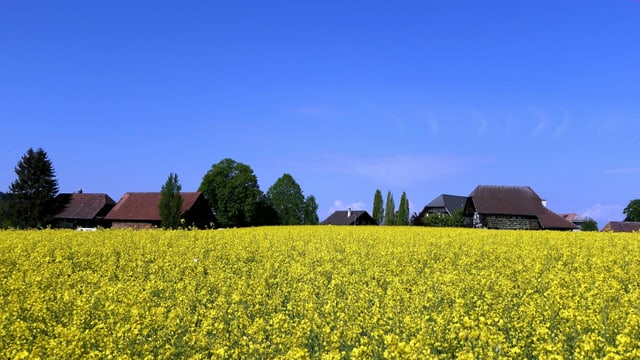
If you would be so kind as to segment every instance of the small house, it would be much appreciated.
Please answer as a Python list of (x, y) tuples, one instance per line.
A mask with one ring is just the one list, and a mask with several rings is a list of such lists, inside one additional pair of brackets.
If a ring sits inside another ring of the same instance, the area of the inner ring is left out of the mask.
[(377, 223), (367, 211), (361, 210), (349, 210), (343, 211), (336, 211), (321, 223), (321, 225), (378, 225)]
[(63, 193), (56, 196), (55, 203), (60, 210), (54, 217), (54, 227), (61, 228), (94, 228), (99, 226), (108, 227), (108, 223), (104, 221), (105, 216), (116, 204), (114, 200), (106, 194), (102, 193), (85, 193), (79, 192), (77, 193)]
[(611, 221), (606, 224), (602, 231), (623, 232), (640, 232), (640, 222), (620, 221)]
[[(112, 224), (111, 228), (128, 228), (141, 229), (159, 227), (161, 226), (161, 220), (159, 206), (162, 196), (161, 192), (129, 192), (124, 195), (107, 215), (104, 219)], [(184, 226), (193, 226), (199, 228), (213, 227), (212, 225), (215, 221), (215, 217), (207, 201), (200, 192), (181, 192), (180, 194), (183, 200), (181, 211), (181, 217), (184, 221)]]

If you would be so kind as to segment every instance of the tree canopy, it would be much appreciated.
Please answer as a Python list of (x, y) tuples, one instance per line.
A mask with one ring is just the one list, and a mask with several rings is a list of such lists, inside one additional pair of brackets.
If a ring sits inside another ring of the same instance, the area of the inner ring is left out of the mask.
[(379, 224), (382, 224), (384, 219), (384, 208), (382, 194), (380, 190), (376, 189), (374, 196), (372, 215), (373, 219)]
[(640, 222), (640, 199), (635, 199), (630, 201), (623, 211), (623, 212), (626, 216), (624, 220), (625, 221)]
[(396, 224), (395, 213), (395, 205), (393, 196), (390, 191), (388, 191), (385, 208), (384, 215), (384, 225), (394, 225)]
[(305, 198), (304, 207), (304, 219), (303, 223), (306, 225), (316, 225), (320, 222), (317, 213), (318, 205), (313, 195), (310, 195)]
[(410, 210), (409, 209), (409, 202), (406, 195), (406, 192), (403, 192), (401, 196), (401, 197), (397, 214), (396, 219), (396, 224), (399, 225), (409, 225)]
[(41, 228), (51, 224), (56, 213), (60, 210), (56, 205), (54, 199), (59, 190), (57, 181), (52, 163), (43, 149), (39, 148), (34, 151), (31, 147), (22, 157), (14, 170), (18, 178), (10, 185), (6, 203), (5, 220), (11, 226), (18, 228)]
[(259, 224), (262, 218), (261, 209), (264, 204), (260, 203), (264, 197), (258, 185), (258, 181), (252, 169), (248, 165), (226, 158), (215, 164), (211, 168), (204, 176), (198, 191), (202, 192), (204, 196), (208, 201), (218, 221), (222, 227), (241, 227)]
[(584, 231), (598, 231), (598, 226), (597, 222), (593, 219), (591, 218), (586, 218), (582, 224), (581, 226), (581, 230)]
[(178, 175), (171, 172), (166, 182), (161, 189), (161, 199), (159, 205), (159, 209), (162, 229), (178, 229), (181, 225), (181, 219), (182, 211), (181, 211), (183, 200), (180, 192), (182, 188), (178, 180)]
[(283, 225), (298, 225), (303, 223), (305, 218), (305, 199), (301, 188), (291, 175), (285, 173), (267, 190), (266, 197), (268, 202), (278, 214), (279, 223)]

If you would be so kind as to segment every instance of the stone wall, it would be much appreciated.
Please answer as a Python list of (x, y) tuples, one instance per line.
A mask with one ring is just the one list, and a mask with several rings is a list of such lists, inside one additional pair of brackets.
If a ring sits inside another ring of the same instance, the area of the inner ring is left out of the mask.
[(533, 217), (511, 216), (487, 215), (485, 219), (486, 228), (493, 229), (535, 230), (542, 229), (537, 218)]

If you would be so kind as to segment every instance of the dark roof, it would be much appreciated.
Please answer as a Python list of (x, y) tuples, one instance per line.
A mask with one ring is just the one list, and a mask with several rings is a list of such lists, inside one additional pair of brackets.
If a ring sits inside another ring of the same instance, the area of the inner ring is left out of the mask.
[(468, 197), (443, 194), (432, 201), (425, 206), (425, 210), (431, 208), (445, 208), (449, 214), (453, 214), (458, 209), (462, 210)]
[(111, 207), (115, 205), (115, 201), (111, 197), (106, 194), (100, 193), (65, 193), (57, 195), (56, 202), (59, 202), (63, 210), (54, 217), (57, 219), (94, 219), (106, 207)]
[(640, 222), (618, 221), (612, 221), (607, 223), (603, 229), (603, 231), (625, 232), (629, 232), (640, 231)]
[(343, 211), (336, 211), (321, 223), (323, 225), (353, 225), (355, 219), (362, 220), (367, 220), (368, 223), (372, 224), (376, 224), (375, 220), (369, 215), (367, 211), (361, 210), (351, 210), (351, 217), (348, 216), (348, 209)]
[[(127, 220), (150, 221), (161, 221), (158, 205), (161, 199), (161, 192), (127, 192), (123, 196), (105, 218), (108, 220)], [(193, 206), (198, 198), (203, 195), (199, 192), (181, 192), (180, 194), (183, 199), (181, 210), (182, 215)]]
[(542, 203), (542, 199), (528, 186), (508, 186), (480, 185), (474, 189), (470, 196), (476, 211), (481, 214), (525, 216), (533, 216), (537, 217), (542, 228), (553, 229), (577, 229), (576, 225), (568, 221), (545, 207)]

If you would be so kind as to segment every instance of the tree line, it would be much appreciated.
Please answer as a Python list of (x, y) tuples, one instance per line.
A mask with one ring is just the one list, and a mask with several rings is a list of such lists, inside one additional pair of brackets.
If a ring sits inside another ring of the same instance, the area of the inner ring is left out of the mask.
[[(198, 189), (209, 203), (211, 210), (217, 219), (215, 227), (240, 227), (266, 225), (289, 225), (318, 224), (319, 220), (317, 215), (318, 205), (313, 195), (304, 196), (301, 187), (290, 174), (285, 173), (264, 193), (259, 189), (257, 177), (250, 166), (227, 158), (213, 165), (204, 176)], [(11, 184), (7, 193), (0, 192), (0, 228), (15, 228), (19, 229), (44, 228), (52, 225), (56, 214), (63, 210), (64, 204), (56, 200), (60, 189), (53, 165), (46, 152), (40, 148), (36, 150), (30, 148), (22, 157), (14, 169), (17, 177)], [(181, 187), (177, 174), (171, 173), (161, 189), (161, 200), (159, 206), (162, 227), (173, 229), (183, 227), (180, 217), (182, 204)]]

